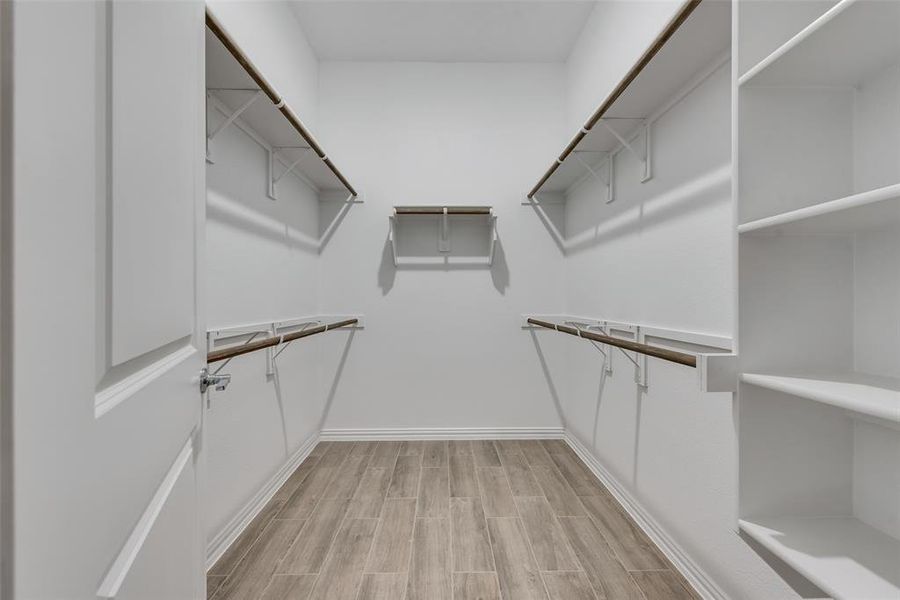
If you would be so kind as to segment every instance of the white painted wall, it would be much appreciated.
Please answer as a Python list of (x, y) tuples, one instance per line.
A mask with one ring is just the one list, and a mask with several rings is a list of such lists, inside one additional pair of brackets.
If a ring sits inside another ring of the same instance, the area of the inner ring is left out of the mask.
[[(336, 313), (365, 313), (368, 328), (357, 335), (343, 368), (325, 426), (329, 429), (428, 427), (553, 427), (560, 423), (528, 333), (520, 330), (520, 313), (559, 310), (563, 304), (562, 256), (532, 211), (519, 203), (546, 164), (547, 152), (560, 138), (563, 127), (563, 68), (557, 65), (451, 63), (323, 63), (320, 67), (320, 127), (334, 155), (364, 194), (365, 205), (354, 207), (322, 254), (321, 304)], [(500, 245), (493, 269), (394, 268), (388, 241), (388, 218), (394, 204), (442, 204), (493, 204), (497, 213)], [(324, 368), (332, 374), (340, 348), (328, 350)], [(340, 340), (329, 338), (323, 344), (342, 344)], [(322, 382), (331, 387), (330, 375)]]
[(315, 134), (318, 117), (317, 81), (319, 64), (305, 34), (296, 19), (296, 15), (287, 2), (275, 0), (208, 0), (206, 4), (279, 94), (284, 98), (307, 128)]
[[(318, 275), (318, 228), (320, 205), (317, 194), (292, 175), (284, 178), (278, 183), (279, 201), (267, 198), (267, 152), (242, 129), (231, 125), (214, 139), (211, 149), (215, 162), (207, 167), (206, 289), (208, 328), (274, 321), (319, 314)], [(234, 358), (223, 371), (232, 375), (232, 383), (225, 392), (211, 392), (211, 408), (205, 413), (206, 475), (205, 526), (214, 551), (223, 533), (234, 527), (256, 495), (306, 443), (318, 435), (325, 404), (319, 392), (320, 350), (317, 337), (290, 345), (278, 358), (276, 377), (266, 377), (265, 352)], [(291, 9), (282, 2), (216, 2), (211, 3), (218, 19), (308, 126), (313, 127), (317, 112), (318, 64)], [(223, 116), (213, 110), (209, 123), (217, 124)]]
[(674, 15), (682, 4), (681, 0), (605, 0), (596, 4), (566, 62), (566, 141), (583, 125), (652, 41)]
[[(625, 151), (616, 157), (616, 201), (605, 205), (605, 190), (591, 180), (569, 196), (564, 227), (570, 250), (566, 259), (566, 313), (730, 337), (734, 332), (734, 237), (731, 191), (731, 139), (730, 64), (725, 64), (653, 125), (653, 179), (639, 183), (640, 165)], [(634, 372), (623, 356), (614, 354), (614, 374), (605, 378), (599, 368), (601, 356), (589, 345), (576, 343), (566, 345), (562, 368), (550, 372), (558, 388), (563, 389), (562, 411), (569, 430), (717, 584), (729, 597), (753, 599), (791, 598), (796, 596), (737, 535), (737, 457), (733, 402), (731, 394), (700, 394), (695, 370), (651, 359), (648, 388), (644, 393), (633, 383)], [(579, 127), (671, 17), (678, 3), (610, 3), (598, 5), (568, 64), (568, 123)], [(539, 334), (542, 345), (557, 336), (549, 332)]]

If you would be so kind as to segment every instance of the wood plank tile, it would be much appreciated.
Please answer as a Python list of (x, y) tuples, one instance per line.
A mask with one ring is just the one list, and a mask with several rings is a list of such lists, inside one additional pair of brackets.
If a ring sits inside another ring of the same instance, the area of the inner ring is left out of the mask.
[(357, 441), (351, 450), (350, 456), (361, 456), (366, 455), (371, 456), (376, 448), (377, 441)]
[(544, 447), (539, 440), (524, 440), (519, 445), (530, 466), (534, 467), (539, 466), (552, 467), (553, 463), (549, 455)]
[(407, 579), (407, 573), (368, 573), (363, 575), (359, 593), (356, 600), (403, 600), (406, 591)]
[(453, 573), (453, 600), (501, 600), (498, 580), (496, 573)]
[(504, 463), (504, 458), (521, 453), (521, 448), (518, 440), (494, 440), (493, 443), (502, 464)]
[(216, 600), (243, 600), (260, 596), (269, 583), (271, 577), (279, 561), (297, 537), (306, 522), (302, 520), (289, 520), (273, 519), (224, 582), (215, 596)]
[(500, 460), (492, 441), (486, 440), (474, 440), (471, 443), (476, 466), (481, 467), (497, 467), (501, 466)]
[(417, 518), (413, 538), (413, 550), (409, 575), (406, 600), (451, 600), (452, 596), (449, 545), (449, 524), (447, 519), (429, 519)]
[(617, 558), (591, 519), (586, 517), (560, 517), (560, 521), (563, 529), (597, 596), (602, 599), (644, 600), (642, 593), (627, 571)]
[(508, 479), (512, 492), (514, 496), (542, 496), (543, 492), (535, 479), (530, 467), (522, 453), (513, 453), (500, 457), (503, 463), (503, 467)]
[(470, 452), (469, 454), (452, 454), (449, 458), (450, 484), (451, 497), (474, 497), (480, 495), (475, 476), (475, 469), (473, 456)]
[(603, 495), (609, 495), (609, 493), (605, 488), (579, 459), (568, 453), (550, 455), (553, 461), (560, 472), (578, 496)]
[(400, 448), (400, 441), (379, 441), (376, 446), (369, 464), (369, 468), (383, 468), (394, 469)]
[(486, 521), (480, 498), (452, 498), (450, 506), (453, 571), (467, 572), (472, 571), (493, 571), (494, 567)]
[(356, 598), (362, 579), (363, 568), (369, 553), (377, 523), (377, 519), (346, 519), (322, 568), (310, 598), (312, 600), (343, 600)]
[(399, 497), (408, 498), (415, 498), (418, 494), (419, 481), (421, 473), (421, 456), (413, 455), (401, 455), (397, 459), (388, 493), (388, 497), (395, 498)]
[(549, 454), (564, 454), (572, 452), (568, 445), (564, 440), (558, 439), (547, 439), (545, 440), (541, 440), (541, 443)]
[(573, 571), (567, 572), (558, 571), (541, 573), (543, 578), (551, 600), (596, 600), (596, 596), (584, 572), (580, 571)]
[(206, 575), (206, 596), (207, 600), (211, 600), (219, 589), (226, 578), (224, 575)]
[(386, 499), (365, 571), (375, 573), (389, 573), (404, 572), (408, 570), (409, 560), (416, 509), (416, 499), (411, 498)]
[(440, 440), (431, 440), (424, 443), (422, 467), (443, 467), (448, 465), (447, 456), (448, 454), (446, 441)]
[(323, 498), (352, 498), (361, 480), (362, 476), (366, 469), (370, 457), (367, 455), (359, 455), (357, 456), (348, 456), (338, 469), (334, 477), (325, 490), (323, 494)]
[(545, 497), (522, 497), (515, 499), (521, 519), (530, 542), (539, 568), (543, 571), (562, 571), (577, 570), (581, 568), (570, 547), (566, 536)]
[(449, 488), (449, 468), (423, 468), (418, 492), (417, 517), (426, 518), (444, 518), (448, 516), (450, 495)]
[(348, 518), (379, 518), (392, 475), (392, 471), (388, 469), (376, 469), (368, 468), (364, 473), (351, 502), (348, 511)]
[(230, 546), (208, 572), (209, 575), (228, 575), (232, 573), (237, 565), (279, 511), (278, 505), (270, 503), (264, 507)]
[(538, 599), (547, 600), (547, 595), (538, 568), (531, 554), (521, 521), (517, 518), (489, 518), (488, 527), (500, 586), (503, 597), (517, 600)]
[(296, 491), (306, 478), (313, 472), (317, 465), (319, 460), (317, 457), (308, 457), (287, 479), (283, 485), (278, 489), (269, 502), (283, 506), (287, 501)]
[(276, 574), (271, 577), (270, 582), (260, 600), (308, 600), (318, 575), (313, 574), (295, 575), (282, 575)]
[(418, 440), (413, 441), (405, 441), (401, 442), (399, 453), (400, 456), (407, 456), (409, 455), (422, 456), (424, 452), (424, 441)]
[(589, 516), (593, 519), (598, 528), (621, 562), (629, 571), (642, 570), (662, 570), (670, 568), (668, 562), (652, 541), (637, 526), (612, 497), (604, 496), (586, 496), (581, 498)]
[(472, 454), (472, 448), (470, 440), (448, 440), (448, 451), (451, 456), (455, 455)]
[(640, 571), (631, 573), (632, 577), (645, 596), (647, 600), (698, 600), (699, 596), (687, 588), (679, 575), (669, 570), (662, 571)]
[(330, 441), (319, 441), (310, 453), (309, 457), (320, 457), (324, 456), (327, 451), (334, 442)]
[(585, 516), (586, 512), (579, 499), (555, 467), (532, 467), (532, 471), (549, 503), (558, 516)]
[(505, 472), (502, 467), (476, 467), (476, 477), (478, 482), (485, 515), (489, 517), (517, 516), (516, 508)]
[(323, 499), (316, 508), (308, 520), (301, 534), (287, 552), (278, 568), (277, 573), (291, 574), (318, 573), (322, 565), (346, 513), (350, 501), (345, 499)]
[(318, 503), (337, 471), (337, 468), (317, 466), (299, 486), (277, 514), (279, 518), (295, 519), (300, 518), (308, 518)]
[(335, 442), (331, 442), (324, 454), (319, 458), (319, 466), (326, 467), (339, 467), (351, 452), (355, 442)]

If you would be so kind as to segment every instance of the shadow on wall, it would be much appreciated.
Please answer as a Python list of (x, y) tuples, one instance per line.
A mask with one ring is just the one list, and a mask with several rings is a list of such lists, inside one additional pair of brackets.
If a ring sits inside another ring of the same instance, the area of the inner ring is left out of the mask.
[(395, 265), (392, 245), (388, 236), (384, 243), (378, 273), (378, 285), (384, 297), (394, 288), (397, 270), (412, 271), (458, 271), (489, 270), (494, 287), (501, 295), (505, 295), (506, 291), (510, 287), (511, 276), (502, 240), (498, 239), (495, 244), (493, 261), (491, 265), (481, 264), (451, 263), (447, 261), (428, 264), (411, 264)]
[(701, 210), (717, 202), (730, 202), (731, 192), (730, 163), (714, 169), (678, 187), (646, 199), (634, 201), (622, 198), (608, 204), (599, 200), (595, 203), (582, 202), (582, 208), (588, 208), (576, 219), (571, 219), (569, 223), (578, 225), (580, 231), (572, 233), (564, 228), (558, 214), (552, 211), (559, 208), (556, 203), (533, 203), (531, 206), (560, 250), (567, 255), (580, 252), (668, 221), (677, 216), (682, 217), (689, 213)]
[(557, 389), (544, 354), (535, 331), (532, 328), (529, 332), (545, 379), (552, 399), (559, 418), (564, 428), (568, 429), (566, 418), (562, 407)]
[(356, 329), (351, 329), (345, 343), (331, 382), (329, 389), (319, 422), (317, 426), (317, 430), (321, 431), (326, 423), (328, 417), (342, 376), (349, 353), (351, 347), (356, 333)]

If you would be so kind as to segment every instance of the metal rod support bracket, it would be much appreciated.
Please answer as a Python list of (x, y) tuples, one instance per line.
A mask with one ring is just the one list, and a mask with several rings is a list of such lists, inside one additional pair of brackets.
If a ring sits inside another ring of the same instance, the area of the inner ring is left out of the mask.
[(641, 127), (643, 143), (643, 152), (639, 152), (633, 145), (610, 124), (608, 119), (602, 118), (598, 122), (607, 129), (632, 156), (642, 164), (644, 168), (643, 173), (641, 178), (641, 182), (646, 182), (652, 177), (651, 164), (651, 125), (650, 121), (645, 119)]
[[(245, 102), (241, 106), (235, 110), (211, 132), (208, 134), (206, 142), (206, 160), (210, 163), (214, 162), (211, 155), (210, 146), (210, 142), (232, 123), (259, 98), (263, 95), (263, 90), (256, 89), (253, 95)], [(208, 90), (208, 96), (210, 95)]]

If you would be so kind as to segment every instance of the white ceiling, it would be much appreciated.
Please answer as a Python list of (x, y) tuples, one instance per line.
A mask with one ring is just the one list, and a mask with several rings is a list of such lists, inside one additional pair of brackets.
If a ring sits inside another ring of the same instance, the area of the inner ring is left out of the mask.
[(595, 4), (595, 0), (404, 0), (291, 0), (291, 5), (319, 60), (478, 62), (561, 62), (566, 60), (582, 28)]

